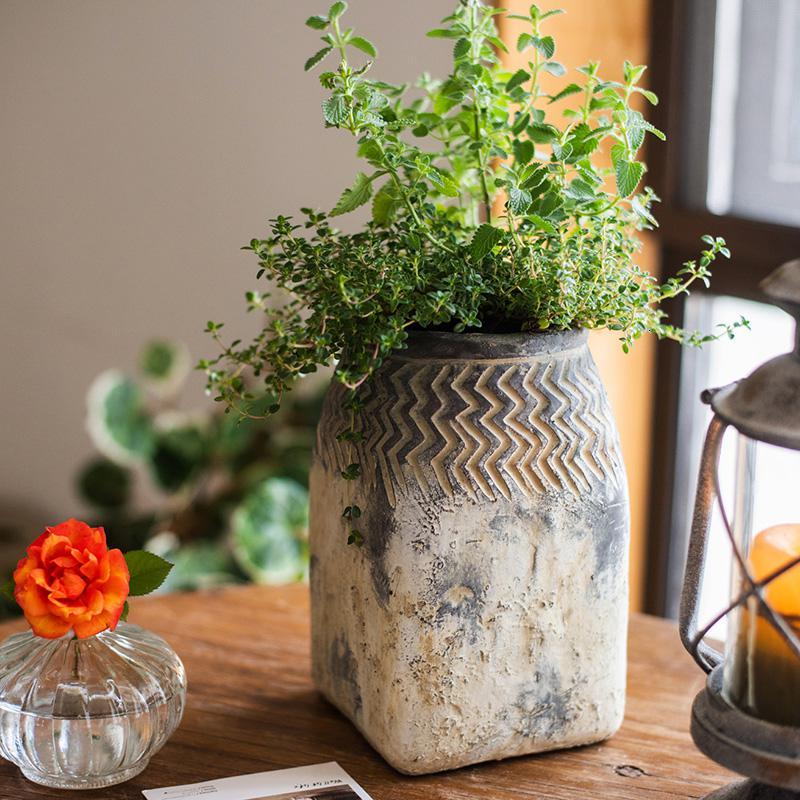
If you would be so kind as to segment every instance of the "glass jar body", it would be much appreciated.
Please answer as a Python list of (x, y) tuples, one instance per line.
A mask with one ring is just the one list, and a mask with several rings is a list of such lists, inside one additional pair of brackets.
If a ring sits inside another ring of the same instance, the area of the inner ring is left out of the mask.
[(180, 659), (163, 639), (135, 625), (121, 623), (115, 631), (107, 631), (88, 639), (77, 639), (71, 634), (56, 640), (41, 639), (28, 632), (12, 636), (0, 645), (0, 755), (20, 767), (24, 775), (33, 782), (60, 789), (93, 789), (124, 782), (142, 771), (179, 725), (185, 705), (186, 675)]
[[(792, 642), (800, 648), (800, 568), (799, 564), (763, 586), (763, 597), (770, 610), (752, 594), (733, 611), (727, 640), (722, 690), (727, 701), (745, 713), (763, 720), (783, 725), (800, 726), (800, 657)], [(737, 451), (731, 529), (738, 556), (732, 560), (731, 602), (751, 590), (751, 584), (745, 570), (760, 584), (800, 556), (800, 496), (795, 483), (800, 470), (800, 452), (765, 444), (737, 432)]]

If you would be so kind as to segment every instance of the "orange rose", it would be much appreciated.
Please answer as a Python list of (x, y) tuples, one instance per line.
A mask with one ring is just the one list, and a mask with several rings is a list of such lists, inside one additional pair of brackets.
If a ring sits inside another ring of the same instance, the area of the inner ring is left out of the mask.
[(71, 519), (54, 527), (49, 527), (27, 550), (27, 557), (22, 559), (14, 573), (14, 595), (35, 635), (52, 639), (59, 638), (72, 629), (78, 638), (86, 638), (117, 626), (129, 593), (130, 574), (122, 552), (117, 549), (108, 550), (104, 528), (92, 528), (82, 521)]

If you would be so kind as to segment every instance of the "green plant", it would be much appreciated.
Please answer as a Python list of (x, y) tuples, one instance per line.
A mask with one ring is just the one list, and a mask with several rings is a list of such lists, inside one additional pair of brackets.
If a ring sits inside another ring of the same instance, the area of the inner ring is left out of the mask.
[[(646, 168), (639, 154), (647, 134), (665, 138), (632, 104), (637, 96), (656, 104), (656, 96), (639, 84), (646, 67), (625, 63), (622, 82), (605, 80), (594, 61), (578, 69), (578, 79), (549, 95), (542, 88), (542, 75), (563, 76), (567, 69), (555, 60), (556, 42), (542, 28), (555, 11), (543, 12), (532, 4), (516, 48), (528, 57), (527, 66), (512, 73), (503, 68), (497, 53), (507, 48), (497, 35), (495, 17), (502, 12), (476, 0), (461, 0), (454, 13), (428, 34), (452, 43), (453, 70), (444, 81), (424, 75), (413, 85), (395, 86), (370, 77), (376, 47), (342, 23), (346, 2), (335, 2), (325, 16), (311, 16), (306, 24), (321, 34), (323, 47), (305, 62), (307, 71), (336, 57), (338, 63), (319, 77), (329, 95), (322, 107), (325, 124), (351, 134), (365, 165), (328, 215), (303, 208), (304, 223), (282, 215), (271, 220), (271, 235), (248, 243), (259, 262), (257, 277), (280, 287), (291, 299), (270, 309), (268, 293), (247, 292), (248, 309), (266, 312), (264, 328), (252, 342), (223, 343), (220, 323), (208, 322), (207, 330), (221, 346), (220, 356), (200, 362), (216, 400), (245, 415), (255, 415), (248, 373), (258, 378), (279, 403), (294, 378), (336, 362), (336, 378), (349, 388), (348, 402), (355, 418), (359, 388), (391, 352), (404, 346), (410, 328), (532, 332), (580, 327), (618, 330), (624, 350), (645, 333), (694, 345), (733, 333), (744, 320), (707, 335), (670, 325), (660, 305), (698, 282), (707, 284), (715, 257), (730, 256), (722, 238), (703, 237), (706, 246), (697, 260), (685, 263), (676, 276), (662, 283), (634, 263), (639, 244), (635, 231), (654, 226), (652, 190), (639, 188)], [(371, 202), (372, 218), (358, 234), (342, 234), (333, 227), (330, 219)], [(357, 479), (360, 469), (356, 462), (342, 472), (345, 479)], [(353, 424), (339, 436), (352, 442), (360, 436)], [(611, 166), (599, 153), (610, 147)], [(349, 540), (359, 542), (361, 535), (354, 528)]]
[[(165, 341), (150, 342), (141, 353), (139, 375), (134, 378), (112, 369), (97, 377), (88, 394), (88, 429), (101, 456), (85, 464), (77, 478), (77, 487), (83, 500), (96, 509), (114, 547), (155, 550), (175, 565), (164, 586), (168, 589), (193, 589), (240, 581), (279, 582), (303, 578), (307, 571), (307, 479), (316, 420), (319, 412), (320, 392), (312, 387), (298, 393), (270, 421), (237, 419), (214, 411), (181, 411), (178, 399), (188, 374), (188, 354), (185, 348)], [(262, 410), (274, 404), (272, 397), (262, 396), (253, 406)], [(135, 495), (137, 489), (154, 502), (143, 509)]]

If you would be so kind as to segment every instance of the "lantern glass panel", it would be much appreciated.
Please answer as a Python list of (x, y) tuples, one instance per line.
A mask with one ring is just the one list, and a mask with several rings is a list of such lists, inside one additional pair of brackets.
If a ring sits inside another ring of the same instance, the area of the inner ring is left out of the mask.
[(779, 724), (800, 726), (800, 564), (789, 567), (800, 555), (800, 452), (759, 442), (734, 432), (736, 439), (736, 473), (733, 503), (725, 509), (736, 551), (733, 560), (731, 588), (731, 604), (753, 589), (748, 575), (760, 584), (782, 569), (790, 568), (762, 587), (762, 601), (754, 594), (744, 599), (731, 614), (727, 641), (723, 683), (726, 699), (745, 713)]

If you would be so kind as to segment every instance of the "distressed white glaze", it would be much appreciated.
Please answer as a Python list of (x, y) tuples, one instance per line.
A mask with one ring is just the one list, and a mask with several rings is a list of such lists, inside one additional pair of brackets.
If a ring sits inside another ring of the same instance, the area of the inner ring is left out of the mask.
[[(416, 334), (409, 349), (388, 361), (365, 390), (359, 427), (365, 439), (351, 452), (335, 438), (345, 425), (341, 389), (332, 386), (320, 425), (311, 483), (313, 672), (317, 687), (351, 719), (389, 763), (404, 773), (429, 773), (479, 762), (598, 741), (616, 732), (624, 710), (628, 527), (627, 493), (616, 429), (583, 332), (531, 336)], [(363, 548), (347, 546), (342, 507), (354, 503), (362, 507)], [(360, 461), (365, 475), (358, 481), (343, 481), (338, 472), (352, 460)]]

